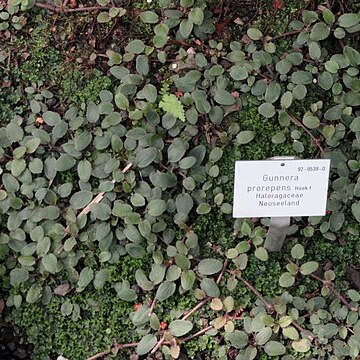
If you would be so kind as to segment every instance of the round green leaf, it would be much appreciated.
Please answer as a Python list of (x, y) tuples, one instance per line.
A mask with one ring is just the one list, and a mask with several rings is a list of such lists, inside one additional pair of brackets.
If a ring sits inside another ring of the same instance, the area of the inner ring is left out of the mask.
[(70, 199), (70, 205), (75, 209), (81, 209), (83, 208), (91, 202), (93, 195), (91, 191), (83, 190), (73, 194)]
[(313, 261), (309, 261), (301, 265), (300, 269), (300, 273), (303, 275), (308, 275), (312, 273), (317, 270), (319, 266), (317, 262)]
[(187, 157), (186, 157), (181, 160), (180, 159), (179, 165), (181, 169), (189, 169), (195, 165), (197, 161), (197, 159), (193, 156), (189, 156)]
[(300, 244), (296, 244), (292, 247), (291, 252), (291, 254), (294, 259), (302, 259), (305, 253), (304, 251), (304, 247)]
[(68, 154), (63, 154), (56, 160), (55, 165), (55, 170), (62, 172), (62, 171), (66, 171), (70, 169), (76, 164), (76, 160), (71, 156)]
[(192, 21), (193, 23), (197, 25), (201, 25), (203, 23), (204, 19), (204, 12), (201, 8), (197, 7), (195, 7), (190, 11), (188, 15), (188, 19)]
[(311, 73), (306, 71), (300, 70), (299, 71), (295, 71), (291, 76), (291, 81), (295, 84), (301, 84), (303, 85), (310, 84), (313, 82), (313, 78)]
[(78, 162), (77, 171), (78, 171), (78, 175), (81, 181), (85, 183), (89, 181), (91, 174), (92, 167), (90, 162), (87, 160), (82, 160)]
[(219, 297), (220, 295), (220, 291), (218, 286), (214, 280), (209, 278), (205, 278), (201, 281), (200, 285), (201, 289), (205, 292), (207, 296), (214, 297)]
[(169, 325), (169, 329), (171, 332), (173, 336), (178, 337), (182, 336), (186, 334), (191, 331), (193, 327), (193, 323), (187, 320), (173, 320)]
[(28, 291), (26, 297), (26, 302), (30, 304), (33, 304), (37, 302), (40, 298), (42, 294), (42, 288), (41, 284), (36, 284), (36, 283), (32, 285)]
[(158, 16), (155, 12), (151, 11), (145, 11), (141, 13), (140, 18), (144, 23), (148, 23), (153, 24), (157, 23), (159, 21), (159, 17)]
[(124, 218), (132, 213), (132, 207), (129, 205), (120, 201), (115, 201), (114, 206), (112, 212), (113, 215), (117, 217)]
[(274, 116), (275, 114), (275, 108), (273, 104), (269, 103), (264, 103), (259, 106), (258, 111), (261, 115), (267, 118), (270, 118)]
[(299, 338), (299, 334), (297, 330), (292, 326), (288, 326), (282, 330), (284, 336), (292, 340), (298, 340)]
[(330, 73), (334, 74), (338, 72), (339, 68), (340, 68), (338, 63), (332, 60), (328, 60), (330, 61), (326, 61), (325, 65), (325, 69)]
[(145, 148), (147, 149), (142, 149), (137, 152), (136, 159), (136, 163), (139, 168), (143, 168), (148, 166), (149, 165), (156, 159), (158, 152), (159, 151), (155, 148)]
[(268, 260), (268, 254), (267, 250), (263, 247), (258, 247), (255, 251), (254, 255), (260, 260), (265, 262), (266, 261)]
[(248, 335), (243, 331), (236, 330), (230, 333), (225, 333), (225, 339), (230, 342), (231, 345), (237, 349), (241, 349), (245, 347), (248, 343)]
[(141, 356), (146, 354), (153, 349), (157, 342), (157, 339), (155, 335), (151, 334), (147, 334), (141, 339), (137, 346), (136, 350), (137, 354)]
[(290, 287), (294, 284), (295, 280), (294, 276), (290, 273), (289, 272), (285, 272), (280, 276), (279, 281), (280, 286), (286, 288)]
[(29, 271), (23, 268), (15, 268), (10, 271), (10, 284), (15, 287), (22, 283), (26, 282), (29, 278)]
[(333, 78), (331, 74), (329, 72), (325, 71), (319, 75), (318, 79), (318, 83), (321, 88), (325, 90), (329, 90), (332, 88), (333, 84)]
[(53, 254), (46, 254), (42, 259), (42, 265), (44, 266), (45, 270), (53, 274), (57, 273), (56, 272), (57, 264), (57, 259), (55, 255)]
[(257, 333), (255, 339), (258, 345), (262, 345), (261, 346), (266, 344), (270, 338), (273, 332), (271, 328), (269, 327), (264, 327)]
[(320, 58), (321, 56), (321, 50), (320, 46), (318, 42), (317, 42), (314, 41), (309, 44), (309, 54), (312, 59), (316, 60)]
[(286, 349), (284, 345), (279, 342), (275, 341), (270, 341), (267, 343), (266, 344), (264, 349), (266, 354), (270, 356), (278, 356), (282, 355), (286, 353)]
[(244, 66), (236, 65), (230, 69), (230, 75), (234, 80), (239, 81), (244, 80), (248, 78), (248, 73), (247, 69)]
[(166, 202), (164, 200), (160, 199), (155, 199), (150, 201), (147, 208), (148, 210), (149, 215), (156, 217), (159, 216), (166, 210), (167, 206)]
[(129, 102), (126, 96), (123, 94), (119, 92), (115, 95), (115, 101), (116, 105), (119, 109), (124, 110), (128, 109), (129, 105)]
[(305, 113), (303, 118), (303, 122), (305, 126), (311, 129), (315, 129), (319, 127), (320, 123), (320, 122), (319, 118), (311, 113), (307, 112), (308, 113)]
[(47, 125), (54, 126), (59, 122), (61, 121), (61, 118), (59, 114), (52, 111), (46, 111), (43, 115), (43, 119)]
[(339, 24), (341, 27), (348, 28), (356, 25), (360, 22), (360, 18), (358, 14), (352, 13), (348, 13), (340, 16), (338, 20)]
[(253, 131), (245, 130), (246, 131), (242, 131), (236, 136), (236, 140), (237, 144), (246, 144), (253, 140), (255, 136), (255, 134)]
[(211, 209), (211, 206), (207, 203), (202, 203), (197, 207), (196, 212), (201, 215), (209, 213)]
[(184, 39), (187, 39), (191, 33), (192, 32), (194, 23), (191, 20), (187, 19), (183, 19), (180, 24), (179, 29), (179, 31), (181, 35)]
[(284, 109), (286, 109), (290, 107), (293, 101), (293, 93), (289, 91), (287, 91), (282, 95), (281, 100), (281, 107)]
[(97, 15), (97, 21), (100, 23), (105, 23), (109, 22), (112, 18), (110, 16), (108, 12), (102, 12)]
[(161, 301), (164, 300), (165, 300), (173, 295), (176, 289), (176, 286), (174, 282), (168, 281), (164, 281), (166, 282), (161, 283), (156, 293), (156, 298)]
[(291, 345), (292, 345), (293, 349), (298, 352), (304, 353), (309, 351), (311, 347), (311, 344), (309, 340), (307, 339), (300, 339), (302, 340), (294, 341), (293, 341)]
[(81, 270), (78, 281), (76, 291), (79, 292), (83, 291), (84, 288), (93, 280), (94, 276), (94, 272), (91, 268), (87, 267), (86, 267)]
[(196, 279), (196, 277), (195, 273), (191, 270), (186, 270), (181, 272), (181, 285), (184, 290), (190, 290), (193, 286)]
[(323, 22), (317, 22), (313, 27), (310, 33), (310, 39), (314, 41), (318, 41), (325, 40), (330, 34), (330, 29), (328, 25)]
[(182, 193), (177, 196), (175, 201), (177, 212), (183, 214), (188, 215), (190, 212), (193, 206), (193, 201), (192, 197), (188, 194), (186, 193)]
[(211, 275), (219, 272), (222, 268), (222, 263), (220, 260), (214, 259), (204, 259), (199, 263), (198, 268), (199, 272), (203, 275)]
[(125, 48), (126, 51), (129, 52), (136, 54), (139, 54), (143, 52), (145, 48), (145, 45), (143, 41), (139, 39), (135, 39), (135, 40), (130, 41)]
[(26, 163), (24, 159), (13, 159), (11, 163), (11, 172), (14, 177), (18, 177), (25, 169), (26, 167)]
[(261, 31), (259, 29), (255, 28), (249, 28), (247, 31), (247, 35), (248, 35), (250, 39), (255, 40), (259, 40), (261, 39), (263, 35)]
[(34, 138), (26, 142), (25, 146), (27, 150), (28, 154), (29, 152), (30, 154), (35, 152), (39, 146), (41, 142), (42, 141), (38, 138)]
[(334, 211), (330, 216), (329, 220), (330, 226), (331, 231), (336, 232), (340, 230), (343, 225), (345, 221), (345, 217), (344, 213), (336, 211)]
[(330, 9), (325, 8), (322, 13), (322, 15), (324, 19), (325, 22), (330, 25), (334, 23), (335, 21), (335, 16)]
[(278, 62), (277, 62), (275, 67), (277, 72), (278, 72), (283, 75), (287, 74), (291, 69), (293, 65), (293, 63), (287, 59), (283, 59)]
[(235, 98), (227, 91), (225, 90), (219, 89), (215, 92), (214, 99), (218, 104), (223, 105), (233, 105), (235, 102)]

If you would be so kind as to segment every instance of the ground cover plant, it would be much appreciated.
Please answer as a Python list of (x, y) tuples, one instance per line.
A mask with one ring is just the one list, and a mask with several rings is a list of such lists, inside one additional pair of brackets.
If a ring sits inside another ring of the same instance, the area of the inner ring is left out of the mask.
[[(358, 358), (360, 350), (359, 290), (360, 226), (359, 138), (360, 130), (360, 86), (359, 63), (360, 8), (356, 2), (296, 2), (268, 1), (248, 2), (195, 0), (115, 1), (49, 3), (16, 0), (0, 4), (0, 66), (2, 86), (0, 92), (0, 269), (2, 332), (11, 325), (18, 339), (27, 345), (24, 357), (39, 359), (147, 358), (152, 359), (341, 359)], [(270, 219), (232, 219), (234, 160), (263, 159), (280, 155), (332, 159), (326, 217), (294, 218), (282, 253), (271, 253), (263, 246)]]

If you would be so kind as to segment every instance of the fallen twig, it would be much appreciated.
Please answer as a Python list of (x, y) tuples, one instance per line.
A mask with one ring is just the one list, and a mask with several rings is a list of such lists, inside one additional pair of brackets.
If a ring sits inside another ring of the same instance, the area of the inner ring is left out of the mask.
[(359, 310), (358, 308), (353, 306), (346, 300), (344, 296), (339, 293), (335, 288), (332, 282), (328, 280), (325, 280), (316, 275), (312, 273), (313, 274), (310, 274), (311, 277), (319, 281), (333, 293), (338, 299), (352, 311), (356, 312)]
[(316, 337), (309, 331), (303, 328), (294, 321), (292, 321), (292, 325), (298, 330), (312, 342), (312, 341), (316, 339)]
[(277, 35), (271, 38), (272, 41), (277, 39), (290, 36), (299, 34), (300, 33), (304, 30), (302, 29), (298, 30), (295, 30), (287, 32), (286, 32), (282, 34)]
[(154, 354), (161, 346), (165, 341), (165, 339), (166, 333), (164, 333), (162, 337), (157, 343), (153, 349), (151, 350), (151, 354)]
[(150, 317), (152, 315), (157, 299), (155, 296), (152, 302), (148, 313), (148, 317)]
[(211, 298), (212, 297), (207, 297), (204, 299), (182, 317), (182, 320), (185, 320), (190, 317), (193, 313), (199, 309), (208, 302)]
[[(182, 320), (185, 320), (190, 317), (193, 313), (199, 309), (209, 301), (213, 298), (209, 296), (205, 298), (192, 309), (188, 312), (182, 317)], [(225, 259), (222, 269), (216, 281), (217, 284), (219, 284), (227, 267), (228, 263), (228, 259)]]
[(89, 360), (94, 360), (102, 357), (107, 355), (111, 353), (117, 354), (118, 352), (119, 351), (124, 348), (136, 347), (138, 344), (138, 342), (132, 342), (134, 343), (118, 344), (116, 343), (112, 349), (100, 352), (86, 359)]
[(190, 340), (205, 333), (209, 330), (213, 328), (213, 327), (214, 326), (210, 325), (206, 327), (196, 333), (185, 338), (181, 340), (181, 342), (185, 342)]
[(112, 351), (113, 353), (113, 349), (108, 350), (104, 351), (103, 351), (92, 356), (87, 359), (88, 360), (93, 360), (104, 357), (105, 356), (111, 353)]
[(221, 280), (228, 265), (228, 259), (226, 258), (223, 265), (222, 269), (216, 281), (217, 284), (220, 284)]
[[(274, 306), (267, 302), (257, 289), (246, 280), (239, 275), (238, 274), (238, 278), (256, 295), (261, 301), (269, 312), (273, 312), (275, 308), (274, 307)], [(307, 330), (306, 330), (299, 325), (294, 321), (292, 321), (292, 325), (302, 333), (312, 342), (316, 338), (312, 333)]]
[(239, 274), (237, 274), (237, 277), (259, 298), (269, 312), (272, 312), (274, 309), (273, 305), (267, 302), (266, 300), (258, 290), (250, 283), (246, 280)]
[(324, 153), (324, 150), (322, 146), (321, 145), (321, 141), (317, 138), (309, 131), (304, 124), (293, 115), (289, 113), (287, 113), (295, 123), (301, 127), (311, 138), (315, 144), (319, 149), (321, 153)]

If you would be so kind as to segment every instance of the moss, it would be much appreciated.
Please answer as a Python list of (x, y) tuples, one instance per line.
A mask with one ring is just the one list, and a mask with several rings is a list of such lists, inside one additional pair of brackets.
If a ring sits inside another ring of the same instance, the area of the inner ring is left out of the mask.
[(356, 0), (348, 0), (347, 5), (349, 9), (349, 11), (356, 13), (356, 12), (360, 11), (360, 3)]
[(51, 44), (51, 39), (50, 24), (42, 20), (34, 29), (31, 33), (23, 32), (19, 33), (12, 44), (13, 52), (13, 56), (15, 59), (15, 65), (11, 70), (12, 77), (17, 81), (21, 81), (30, 85), (30, 83), (47, 82), (51, 82), (55, 80), (58, 75), (58, 67), (62, 64), (63, 58), (59, 51), (54, 48)]
[[(236, 149), (236, 157), (240, 160), (263, 160), (275, 156), (293, 156), (298, 155), (292, 147), (292, 142), (289, 138), (289, 134), (287, 129), (279, 125), (276, 118), (265, 119), (259, 115), (256, 105), (250, 105), (240, 111), (237, 122), (240, 124), (240, 129), (253, 131), (255, 135), (254, 139), (249, 143), (241, 146)], [(274, 144), (272, 141), (272, 137), (278, 133), (285, 133), (287, 136), (287, 140), (281, 144)]]
[(61, 83), (59, 91), (60, 95), (68, 104), (80, 106), (82, 103), (86, 103), (90, 101), (94, 101), (94, 102), (98, 100), (98, 95), (101, 90), (106, 90), (110, 89), (111, 85), (111, 80), (109, 77), (105, 76), (99, 71), (95, 70), (89, 75), (84, 74), (83, 72), (79, 72), (77, 68), (73, 67), (69, 72), (67, 72), (65, 77)]
[(126, 255), (121, 258), (121, 262), (110, 266), (106, 267), (109, 272), (109, 280), (108, 280), (110, 284), (114, 284), (119, 281), (126, 280), (133, 284), (135, 281), (135, 273), (137, 269), (142, 269), (146, 272), (149, 268), (150, 260), (150, 256), (146, 256), (140, 259), (136, 259)]
[(201, 258), (211, 257), (220, 255), (210, 247), (206, 245), (209, 243), (218, 246), (224, 251), (231, 247), (233, 247), (235, 238), (232, 234), (233, 224), (233, 220), (230, 215), (224, 214), (218, 209), (212, 211), (208, 214), (199, 216), (195, 222), (192, 227), (194, 231), (199, 237), (201, 255)]
[[(194, 307), (198, 302), (195, 297), (190, 293), (192, 292), (188, 292), (182, 295), (179, 294), (173, 297), (171, 297), (163, 301), (158, 302), (155, 308), (155, 312), (158, 316), (160, 320), (169, 323), (174, 320), (175, 320), (174, 316), (170, 312), (171, 310), (178, 311), (183, 311), (188, 310)], [(199, 318), (199, 313), (194, 313), (191, 318), (193, 320)]]
[(22, 100), (23, 100), (23, 92), (15, 87), (12, 86), (8, 88), (0, 88), (0, 126), (6, 125), (9, 121), (9, 119), (12, 119), (15, 115), (19, 115), (23, 113), (27, 108), (25, 104)]
[[(117, 263), (106, 267), (109, 272), (109, 281), (101, 290), (95, 291), (92, 286), (88, 286), (83, 292), (67, 295), (65, 299), (80, 307), (80, 317), (72, 315), (62, 316), (61, 309), (64, 299), (54, 295), (49, 304), (45, 307), (39, 304), (23, 304), (20, 309), (13, 310), (12, 316), (15, 324), (26, 330), (26, 340), (34, 345), (32, 359), (38, 360), (50, 359), (52, 354), (61, 354), (70, 359), (84, 359), (96, 353), (110, 348), (114, 337), (120, 344), (139, 340), (139, 336), (136, 332), (129, 316), (132, 311), (132, 304), (124, 301), (117, 297), (113, 286), (117, 281), (127, 280), (133, 284), (135, 271), (139, 268), (146, 268), (149, 259), (134, 259), (129, 256), (125, 256)], [(186, 298), (182, 307), (189, 305)], [(128, 359), (125, 353), (120, 358)]]
[(203, 335), (193, 340), (187, 341), (183, 346), (186, 352), (189, 359), (194, 359), (199, 358), (200, 355), (202, 359), (217, 358), (211, 356), (211, 353), (215, 351), (219, 347), (217, 338), (213, 336)]
[[(111, 79), (98, 70), (88, 69), (84, 72), (84, 66), (75, 62), (69, 56), (65, 57), (63, 54), (68, 53), (59, 51), (62, 45), (62, 37), (74, 32), (73, 25), (69, 25), (67, 30), (57, 29), (60, 33), (59, 38), (53, 37), (51, 25), (38, 15), (31, 32), (23, 30), (17, 33), (16, 37), (11, 38), (11, 68), (2, 70), (4, 84), (9, 84), (8, 87), (2, 86), (0, 93), (0, 123), (7, 121), (17, 114), (22, 115), (27, 109), (25, 105), (34, 95), (26, 93), (25, 89), (30, 86), (34, 87), (39, 93), (45, 89), (57, 94), (56, 99), (60, 110), (66, 106), (75, 105), (79, 106), (83, 103), (97, 100), (99, 92), (104, 89), (111, 89)], [(87, 54), (82, 53), (79, 57), (83, 57)], [(78, 27), (83, 26), (77, 23)]]
[(126, 342), (138, 339), (129, 317), (129, 304), (116, 297), (114, 291), (107, 290), (96, 293), (89, 291), (66, 297), (73, 304), (77, 304), (80, 308), (80, 320), (62, 316), (60, 309), (64, 300), (55, 296), (45, 309), (40, 305), (32, 305), (26, 304), (22, 306), (21, 312), (13, 315), (17, 325), (26, 328), (28, 341), (34, 344), (32, 359), (50, 359), (52, 354), (63, 354), (66, 358), (77, 359), (82, 359), (111, 347), (111, 337), (116, 337), (119, 342)]

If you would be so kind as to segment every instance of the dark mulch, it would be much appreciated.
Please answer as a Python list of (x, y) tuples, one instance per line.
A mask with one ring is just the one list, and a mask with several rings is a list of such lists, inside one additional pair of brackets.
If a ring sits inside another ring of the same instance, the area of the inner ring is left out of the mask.
[(31, 352), (32, 348), (29, 344), (21, 344), (22, 336), (21, 332), (11, 324), (6, 322), (2, 321), (2, 315), (5, 309), (4, 301), (0, 298), (0, 360), (11, 360), (26, 359), (30, 359)]

